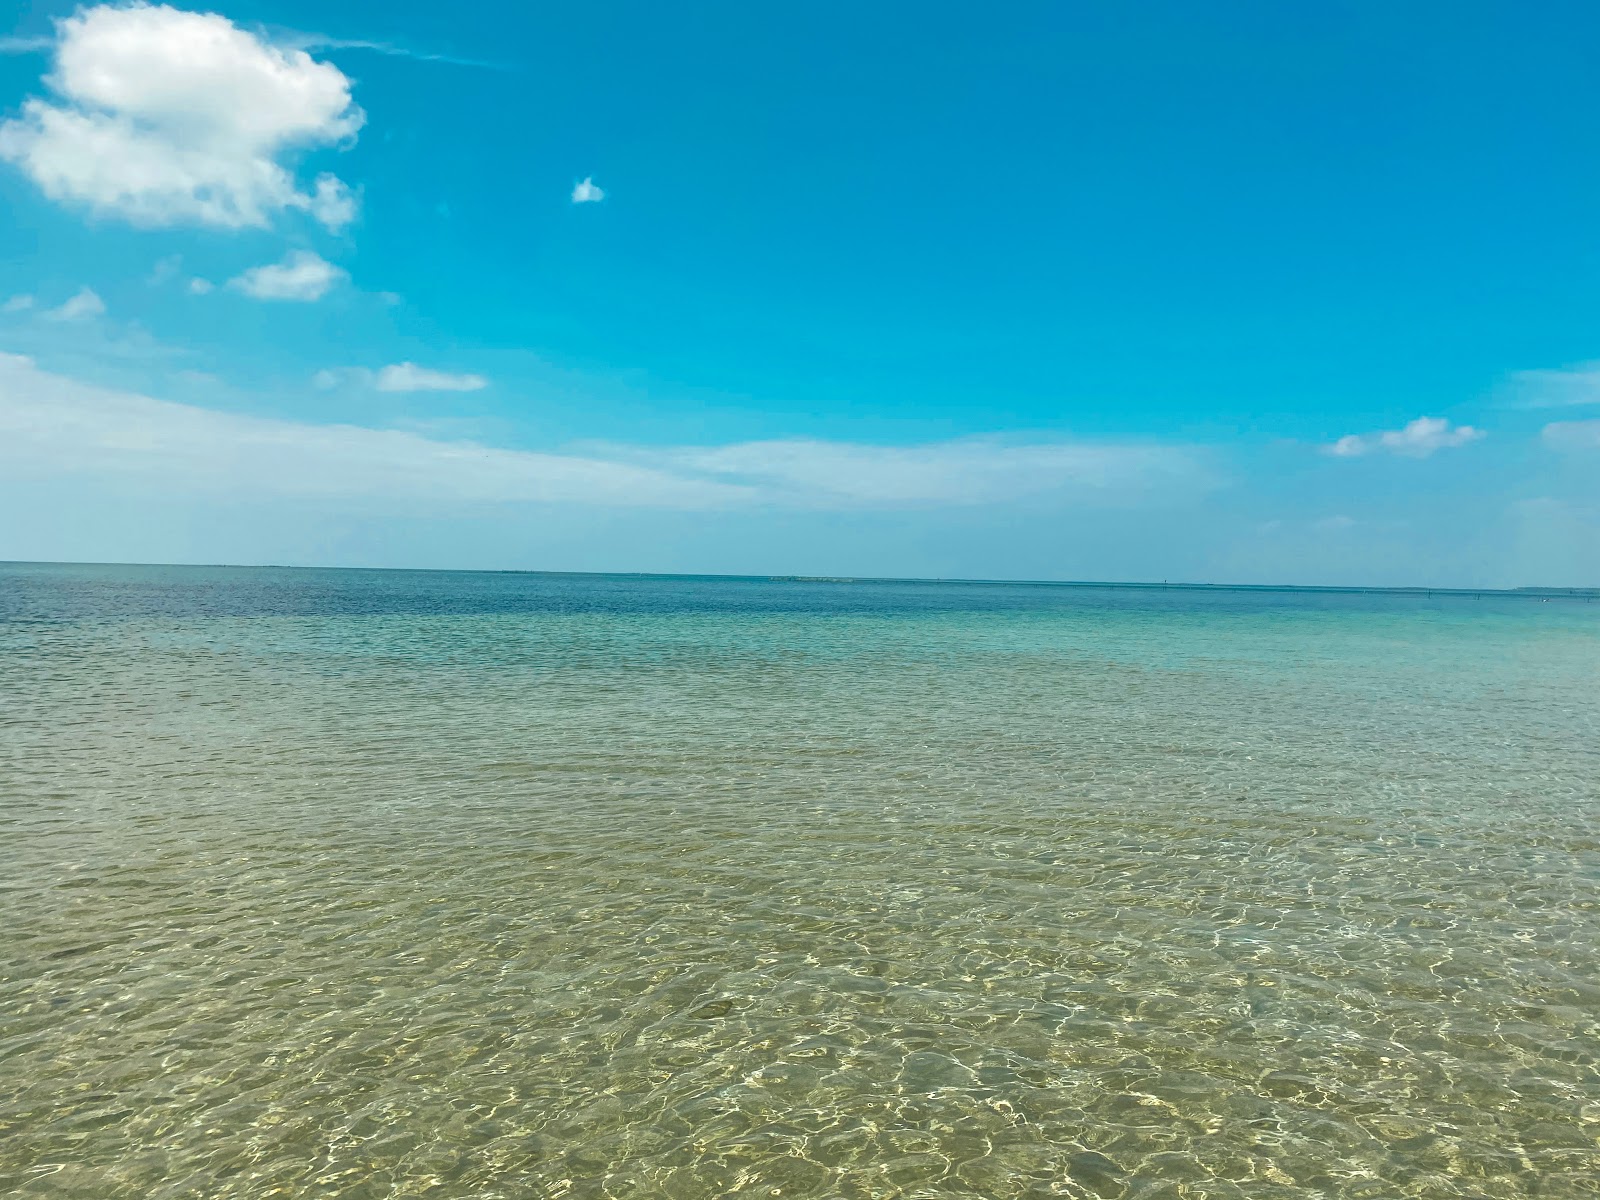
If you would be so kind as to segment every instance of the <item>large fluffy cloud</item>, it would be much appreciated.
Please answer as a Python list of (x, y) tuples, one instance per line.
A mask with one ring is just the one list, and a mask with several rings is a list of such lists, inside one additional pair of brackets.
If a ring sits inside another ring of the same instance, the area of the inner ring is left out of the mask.
[(734, 507), (889, 509), (941, 505), (999, 504), (1049, 495), (1064, 503), (1117, 504), (1144, 498), (1187, 499), (1214, 482), (1196, 452), (1178, 447), (1053, 443), (1019, 444), (974, 440), (891, 447), (809, 440), (741, 443), (717, 447), (594, 446), (563, 452), (538, 452), (426, 437), (413, 432), (246, 416), (85, 385), (40, 370), (24, 357), (0, 354), (0, 475), (131, 480), (165, 495), (201, 493), (268, 496), (358, 497), (368, 501), (557, 502), (607, 506), (704, 509)]
[(292, 155), (307, 148), (335, 144), (353, 137), (365, 119), (351, 99), (350, 82), (335, 65), (313, 60), (304, 50), (274, 46), (218, 15), (185, 12), (169, 6), (91, 7), (59, 22), (54, 72), (45, 80), (55, 96), (27, 100), (20, 117), (0, 124), (0, 157), (14, 162), (50, 197), (143, 225), (200, 224), (228, 228), (264, 226), (284, 210), (301, 210), (335, 230), (352, 220), (356, 208), (349, 187), (329, 173), (303, 188), (293, 173)]

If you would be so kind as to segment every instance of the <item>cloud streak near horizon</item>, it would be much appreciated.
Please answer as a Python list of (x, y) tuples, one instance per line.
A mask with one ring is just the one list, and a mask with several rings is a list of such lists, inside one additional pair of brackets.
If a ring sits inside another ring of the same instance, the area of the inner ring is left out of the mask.
[(972, 439), (893, 447), (800, 439), (694, 447), (652, 447), (600, 444), (563, 451), (536, 451), (430, 438), (410, 431), (249, 416), (96, 387), (40, 370), (26, 357), (0, 354), (0, 464), (14, 477), (72, 476), (146, 484), (163, 492), (498, 503), (567, 503), (602, 507), (872, 509), (999, 504), (1029, 499), (1072, 505), (1115, 506), (1192, 497), (1221, 483), (1199, 448), (1153, 444), (1033, 443)]

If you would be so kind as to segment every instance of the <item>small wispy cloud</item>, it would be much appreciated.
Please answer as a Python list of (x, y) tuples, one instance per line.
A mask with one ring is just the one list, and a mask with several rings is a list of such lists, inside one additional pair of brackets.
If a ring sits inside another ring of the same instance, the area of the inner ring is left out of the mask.
[(157, 261), (152, 268), (146, 282), (152, 286), (160, 286), (176, 276), (180, 271), (182, 263), (182, 255), (173, 254)]
[(409, 361), (383, 367), (376, 373), (374, 384), (377, 390), (387, 392), (447, 391), (464, 392), (480, 390), (488, 386), (488, 380), (481, 375), (468, 373), (458, 374), (423, 368)]
[(489, 385), (487, 377), (473, 373), (454, 373), (423, 367), (408, 361), (389, 365), (376, 370), (363, 367), (335, 367), (318, 370), (312, 377), (312, 385), (319, 390), (331, 390), (342, 387), (367, 387), (386, 393), (408, 393), (434, 391), (465, 392), (481, 390)]
[(571, 194), (571, 201), (575, 204), (594, 203), (602, 201), (606, 195), (605, 191), (593, 183), (592, 177), (586, 177), (575, 185)]
[(1482, 430), (1466, 425), (1453, 426), (1444, 418), (1420, 417), (1398, 430), (1346, 435), (1323, 448), (1325, 453), (1337, 457), (1358, 457), (1373, 453), (1389, 453), (1404, 457), (1425, 458), (1442, 449), (1463, 446), (1486, 436)]
[(31, 294), (18, 294), (10, 297), (0, 305), (0, 312), (11, 314), (25, 311), (34, 307), (35, 299)]
[(259, 300), (313, 302), (319, 300), (337, 283), (347, 276), (343, 270), (310, 251), (298, 250), (290, 252), (282, 262), (251, 268), (228, 282), (229, 286)]
[(61, 305), (44, 313), (47, 318), (59, 321), (76, 321), (90, 319), (104, 314), (107, 308), (100, 296), (92, 289), (85, 286)]
[(277, 34), (274, 40), (280, 45), (309, 52), (349, 50), (367, 51), (390, 57), (493, 70), (510, 69), (503, 63), (446, 53), (419, 50), (397, 44), (373, 39), (345, 38), (296, 31)]
[(54, 46), (56, 40), (47, 36), (0, 36), (0, 55), (20, 55), (45, 51)]
[(193, 295), (205, 295), (213, 291), (215, 285), (210, 281), (201, 277), (195, 277), (190, 279), (187, 285), (187, 290)]
[(1542, 438), (1547, 445), (1558, 450), (1589, 450), (1600, 449), (1600, 419), (1591, 420), (1556, 422), (1545, 425), (1542, 431)]
[(1201, 453), (1188, 447), (1133, 443), (1047, 442), (1021, 443), (999, 438), (971, 438), (917, 445), (885, 446), (798, 438), (652, 451), (632, 450), (639, 460), (754, 489), (772, 502), (809, 507), (854, 507), (883, 508), (991, 504), (1037, 497), (1117, 503), (1136, 502), (1161, 494), (1207, 492), (1218, 483)]
[(1555, 369), (1539, 369), (1516, 372), (1508, 377), (1502, 390), (1511, 407), (1530, 409), (1569, 407), (1600, 404), (1600, 363), (1591, 362)]
[(359, 210), (358, 191), (353, 191), (338, 178), (326, 174), (317, 178), (305, 210), (316, 220), (335, 233), (341, 232), (354, 221)]

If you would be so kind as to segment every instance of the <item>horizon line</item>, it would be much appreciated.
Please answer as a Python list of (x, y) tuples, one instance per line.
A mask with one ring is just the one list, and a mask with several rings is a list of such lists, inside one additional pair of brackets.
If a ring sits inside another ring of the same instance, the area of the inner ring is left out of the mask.
[(1520, 585), (1512, 588), (1427, 585), (1393, 585), (1261, 583), (1225, 583), (1186, 581), (1093, 580), (957, 577), (822, 575), (755, 573), (571, 570), (536, 568), (498, 568), (363, 566), (292, 563), (156, 562), (121, 560), (58, 560), (0, 559), (0, 566), (135, 567), (246, 570), (350, 571), (456, 574), (507, 574), (620, 578), (845, 584), (920, 584), (1095, 588), (1141, 590), (1284, 591), (1354, 594), (1403, 594), (1490, 595), (1548, 598), (1564, 597), (1593, 599), (1600, 596), (1600, 585)]

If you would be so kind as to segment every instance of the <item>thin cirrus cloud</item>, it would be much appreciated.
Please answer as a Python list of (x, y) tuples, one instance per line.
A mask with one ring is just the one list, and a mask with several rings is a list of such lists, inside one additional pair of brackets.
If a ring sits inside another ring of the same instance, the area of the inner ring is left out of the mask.
[(320, 299), (336, 284), (346, 278), (346, 272), (310, 251), (298, 250), (289, 253), (282, 262), (253, 267), (228, 282), (230, 287), (258, 299), (276, 301), (313, 302)]
[(1570, 407), (1600, 404), (1600, 363), (1585, 363), (1563, 368), (1526, 370), (1513, 373), (1508, 379), (1504, 389), (1514, 407), (1534, 409)]
[(469, 373), (452, 373), (420, 367), (409, 361), (382, 367), (373, 379), (376, 390), (387, 392), (410, 392), (433, 391), (467, 392), (480, 390), (488, 386), (488, 380), (481, 375)]
[(416, 49), (378, 40), (342, 38), (313, 33), (291, 32), (279, 39), (281, 45), (307, 51), (336, 50), (356, 50), (372, 52), (383, 56), (401, 58), (417, 61), (496, 70), (506, 70), (505, 64), (458, 55)]
[(158, 260), (153, 266), (145, 281), (151, 286), (161, 286), (178, 275), (182, 266), (182, 255), (174, 254)]
[(1339, 458), (1359, 457), (1375, 453), (1388, 453), (1404, 457), (1425, 458), (1442, 449), (1464, 446), (1486, 436), (1482, 430), (1466, 425), (1453, 426), (1444, 418), (1420, 417), (1400, 429), (1363, 434), (1346, 435), (1324, 447), (1325, 453)]
[(574, 186), (571, 195), (571, 200), (574, 204), (597, 203), (605, 198), (606, 192), (594, 183), (591, 177), (586, 177)]
[(993, 504), (1042, 497), (1112, 504), (1178, 492), (1193, 493), (1212, 489), (1218, 481), (1196, 449), (1161, 445), (1058, 442), (1023, 443), (997, 438), (967, 438), (951, 441), (905, 446), (886, 446), (807, 439), (780, 439), (711, 447), (689, 447), (647, 451), (615, 450), (663, 466), (752, 488), (769, 503), (805, 507), (910, 507)]
[(47, 311), (44, 315), (51, 320), (64, 321), (76, 321), (87, 320), (104, 314), (107, 308), (100, 296), (91, 288), (85, 286), (58, 307)]
[(13, 314), (26, 311), (34, 307), (36, 298), (30, 294), (17, 294), (10, 297), (0, 304), (0, 313)]
[(27, 358), (0, 354), (0, 467), (19, 478), (70, 477), (106, 484), (116, 480), (162, 493), (222, 493), (232, 496), (358, 498), (365, 504), (416, 499), (470, 503), (549, 502), (613, 507), (871, 509), (1002, 503), (1052, 494), (1064, 503), (1116, 504), (1147, 497), (1181, 500), (1216, 485), (1201, 453), (1182, 447), (1053, 443), (1021, 444), (974, 440), (901, 447), (880, 447), (815, 440), (754, 442), (715, 447), (596, 446), (561, 452), (537, 452), (433, 438), (406, 430), (319, 424), (242, 415), (95, 387), (40, 370)]
[(463, 502), (543, 502), (692, 509), (727, 506), (746, 499), (740, 487), (681, 476), (663, 470), (588, 456), (531, 452), (432, 439), (401, 430), (307, 423), (234, 414), (91, 386), (42, 371), (22, 356), (0, 354), (0, 469), (15, 478), (79, 477), (100, 486), (129, 485), (161, 494), (218, 494), (236, 498), (311, 497), (326, 500)]
[(1554, 422), (1544, 426), (1541, 436), (1546, 445), (1557, 450), (1600, 450), (1600, 418), (1591, 420)]
[(160, 4), (88, 7), (56, 23), (55, 68), (43, 81), (54, 95), (25, 100), (19, 117), (0, 123), (0, 158), (16, 164), (49, 198), (143, 226), (199, 225), (231, 229), (268, 226), (282, 213), (299, 211), (335, 231), (354, 219), (357, 201), (346, 183), (327, 172), (304, 187), (296, 178), (289, 159), (304, 148), (348, 144), (362, 126), (365, 116), (352, 100), (350, 80), (334, 65), (316, 61), (302, 49), (277, 46), (213, 13), (191, 13)]
[(324, 368), (314, 373), (311, 384), (320, 390), (329, 390), (349, 385), (355, 385), (391, 393), (408, 393), (433, 391), (460, 392), (478, 391), (489, 386), (489, 380), (482, 375), (471, 373), (455, 373), (426, 368), (408, 361), (386, 366), (376, 370), (360, 367)]

